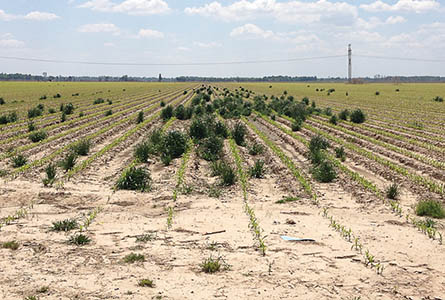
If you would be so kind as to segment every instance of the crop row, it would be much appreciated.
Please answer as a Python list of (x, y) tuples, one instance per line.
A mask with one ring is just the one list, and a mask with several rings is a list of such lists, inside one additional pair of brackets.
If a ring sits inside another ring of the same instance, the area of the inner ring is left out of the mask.
[[(373, 144), (395, 152), (404, 155), (440, 169), (445, 170), (445, 163), (436, 160), (414, 152), (408, 150), (382, 141), (354, 131), (350, 130), (338, 125), (335, 125), (325, 121), (319, 120), (315, 121), (315, 122), (342, 132), (351, 136), (353, 136), (361, 140), (367, 141)], [(314, 118), (311, 119), (315, 120)]]
[[(39, 160), (36, 160), (17, 169), (12, 172), (10, 175), (15, 176), (21, 173), (23, 173), (32, 168), (40, 166), (47, 162), (52, 160), (59, 155), (72, 147), (76, 142), (72, 142), (65, 146), (60, 148), (49, 155)], [(86, 136), (85, 139), (92, 139), (97, 137), (119, 125), (126, 123), (137, 115), (137, 112), (127, 117), (122, 119), (105, 127), (104, 127), (97, 131)], [(150, 112), (158, 108), (158, 105), (154, 104), (148, 108), (143, 112)]]

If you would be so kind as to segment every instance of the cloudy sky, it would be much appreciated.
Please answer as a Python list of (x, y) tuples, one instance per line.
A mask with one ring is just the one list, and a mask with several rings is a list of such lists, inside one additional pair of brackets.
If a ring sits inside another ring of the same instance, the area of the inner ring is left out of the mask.
[[(394, 75), (445, 75), (445, 1), (429, 0), (218, 0), (18, 0), (12, 1), (0, 0), (0, 56), (76, 61), (148, 64), (152, 63), (167, 64), (276, 60), (346, 55), (348, 42), (353, 48), (353, 72), (355, 76)], [(157, 76), (160, 72), (165, 77), (184, 75), (217, 76), (314, 75), (321, 77), (347, 77), (347, 59), (343, 56), (330, 58), (283, 62), (248, 64), (184, 66), (147, 66), (139, 65), (127, 66), (70, 64), (16, 61), (0, 58), (0, 72), (40, 74), (45, 71), (52, 75), (112, 75)], [(371, 59), (363, 56), (379, 56), (399, 58), (422, 58), (436, 62)]]

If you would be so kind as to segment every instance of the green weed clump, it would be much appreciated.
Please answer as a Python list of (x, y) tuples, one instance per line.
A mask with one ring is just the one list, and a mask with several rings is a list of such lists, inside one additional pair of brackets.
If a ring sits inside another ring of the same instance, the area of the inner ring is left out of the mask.
[(250, 148), (249, 146), (249, 154), (255, 156), (264, 152), (264, 145), (260, 144), (261, 143), (254, 142)]
[(215, 135), (211, 135), (210, 137), (203, 139), (199, 142), (198, 148), (198, 152), (199, 156), (208, 161), (215, 161), (221, 158), (223, 151), (223, 139)]
[(59, 163), (60, 167), (66, 172), (74, 168), (75, 165), (77, 160), (77, 154), (71, 151), (67, 153), (64, 159), (62, 159)]
[(173, 107), (170, 105), (168, 105), (168, 106), (163, 109), (162, 108), (161, 114), (161, 118), (164, 120), (162, 121), (167, 121), (171, 118), (173, 117)]
[(126, 264), (127, 263), (144, 262), (145, 260), (145, 256), (141, 254), (131, 253), (127, 255), (123, 258), (123, 260)]
[(437, 102), (443, 102), (443, 98), (439, 96), (436, 96), (433, 100)]
[(55, 165), (51, 163), (45, 168), (46, 178), (42, 179), (44, 186), (50, 186), (55, 182), (56, 174), (57, 170)]
[(15, 168), (18, 168), (23, 166), (27, 163), (27, 159), (22, 154), (18, 154), (14, 156), (11, 159), (12, 166)]
[(111, 109), (110, 109), (106, 111), (104, 115), (105, 116), (111, 116), (113, 113)]
[(93, 104), (95, 105), (104, 103), (104, 99), (102, 98), (96, 98), (98, 99), (94, 100)]
[(394, 200), (398, 197), (399, 192), (398, 185), (397, 183), (392, 183), (386, 190), (386, 194), (387, 198)]
[(37, 117), (42, 115), (43, 114), (43, 110), (42, 110), (38, 107), (34, 107), (36, 108), (29, 109), (28, 112), (28, 117), (29, 119)]
[(116, 188), (120, 190), (138, 190), (143, 192), (151, 189), (151, 177), (148, 171), (143, 168), (137, 168), (133, 166), (125, 170), (121, 176), (118, 180), (116, 184)]
[(439, 201), (433, 200), (422, 200), (417, 203), (415, 210), (417, 215), (420, 216), (429, 216), (431, 217), (440, 219), (445, 218), (445, 210), (441, 203)]
[(346, 159), (346, 154), (343, 146), (335, 148), (335, 152), (336, 158), (339, 158), (343, 163)]
[(34, 132), (32, 131), (36, 130), (36, 126), (35, 126), (34, 122), (30, 121), (32, 122), (28, 122), (28, 132)]
[(364, 113), (359, 109), (355, 109), (350, 115), (350, 118), (351, 122), (356, 123), (364, 123), (366, 119), (366, 117)]
[(187, 149), (187, 142), (188, 138), (187, 138), (186, 134), (176, 130), (173, 130), (166, 133), (163, 139), (163, 154), (164, 154), (171, 157), (172, 159), (181, 157), (185, 152)]
[(336, 115), (332, 115), (330, 119), (329, 120), (330, 123), (334, 125), (337, 125), (338, 119)]
[(326, 160), (322, 160), (319, 164), (314, 167), (313, 166), (312, 173), (313, 175), (316, 180), (323, 183), (327, 183), (331, 182), (335, 179), (337, 175), (336, 171), (334, 167), (330, 162)]
[(69, 103), (65, 105), (62, 104), (61, 107), (61, 111), (67, 115), (69, 115), (73, 113), (75, 108), (74, 109), (74, 105), (71, 103)]
[(199, 265), (200, 267), (202, 272), (213, 274), (222, 270), (228, 270), (230, 267), (224, 260), (222, 257), (214, 258), (211, 256), (207, 258)]
[(83, 156), (87, 156), (91, 147), (91, 141), (88, 139), (82, 139), (74, 145), (72, 147), (72, 151), (78, 155)]
[(240, 122), (236, 122), (231, 132), (231, 134), (233, 138), (238, 146), (244, 146), (245, 144), (245, 136), (247, 132), (246, 126), (242, 123)]
[(142, 279), (138, 281), (138, 286), (143, 287), (148, 287), (153, 288), (154, 286), (154, 284), (152, 280), (148, 279)]
[(144, 120), (144, 112), (142, 111), (141, 110), (138, 114), (138, 116), (136, 122), (138, 124), (142, 123)]
[(148, 161), (149, 157), (152, 152), (152, 149), (149, 142), (145, 141), (137, 145), (136, 146), (134, 152), (134, 156), (137, 161), (142, 163), (146, 163)]
[(80, 233), (72, 235), (68, 240), (68, 243), (71, 244), (78, 246), (81, 246), (89, 244), (91, 241), (91, 240), (88, 236), (81, 233)]
[(255, 163), (249, 170), (250, 177), (257, 178), (263, 178), (265, 173), (264, 162), (263, 160), (257, 160)]
[(0, 124), (2, 125), (15, 122), (18, 120), (18, 117), (16, 112), (12, 112), (7, 115), (4, 115), (0, 116)]
[(17, 250), (19, 247), (19, 243), (15, 241), (8, 241), (10, 242), (5, 242), (1, 244), (1, 247), (7, 249), (13, 250)]
[(295, 122), (292, 122), (291, 129), (293, 132), (300, 131), (302, 127), (303, 123), (303, 120), (299, 118), (297, 118), (293, 121)]
[(4, 105), (6, 103), (4, 99), (1, 97), (0, 98), (0, 105)]
[(344, 120), (346, 121), (348, 118), (350, 114), (350, 112), (346, 109), (342, 111), (341, 111), (338, 116), (339, 116), (339, 119)]
[(316, 152), (320, 150), (324, 150), (328, 148), (329, 147), (329, 143), (326, 139), (319, 135), (312, 137), (310, 141), (309, 148), (310, 152)]
[(52, 222), (52, 230), (60, 232), (61, 231), (66, 232), (79, 228), (79, 224), (78, 224), (77, 220), (73, 219), (67, 219), (60, 221)]
[(35, 143), (44, 140), (46, 137), (47, 139), (47, 133), (45, 131), (41, 130), (39, 131), (33, 132), (28, 136), (31, 141)]
[(287, 197), (286, 197), (275, 202), (275, 203), (280, 204), (282, 204), (298, 201), (299, 199), (300, 198), (289, 196)]

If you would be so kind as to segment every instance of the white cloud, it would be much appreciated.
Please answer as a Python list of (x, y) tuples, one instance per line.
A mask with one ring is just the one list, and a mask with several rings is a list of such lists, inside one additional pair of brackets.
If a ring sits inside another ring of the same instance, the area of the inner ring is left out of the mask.
[(60, 17), (55, 14), (52, 13), (35, 11), (29, 13), (25, 15), (20, 15), (8, 14), (4, 11), (0, 9), (0, 20), (6, 21), (19, 20), (43, 21), (49, 21), (54, 20), (60, 18)]
[(114, 47), (115, 47), (115, 44), (110, 42), (106, 42), (108, 43), (104, 43), (105, 48), (106, 47), (111, 47), (109, 48)]
[(220, 47), (223, 45), (217, 42), (211, 42), (207, 43), (201, 42), (194, 42), (193, 44), (198, 47), (203, 48), (215, 48)]
[(400, 23), (406, 22), (405, 18), (401, 16), (390, 16), (384, 21), (377, 17), (371, 17), (367, 20), (361, 19), (363, 18), (358, 18), (356, 21), (356, 25), (361, 28), (367, 29), (371, 29), (375, 28), (379, 26), (388, 25), (392, 25)]
[(343, 24), (350, 23), (350, 20), (358, 17), (357, 7), (345, 2), (331, 2), (327, 0), (321, 0), (309, 2), (298, 1), (278, 2), (275, 0), (255, 0), (251, 1), (243, 0), (238, 1), (226, 6), (217, 1), (205, 5), (200, 7), (187, 7), (184, 12), (190, 15), (199, 15), (207, 17), (214, 17), (226, 21), (255, 19), (259, 17), (273, 17), (278, 21), (292, 23), (309, 23), (320, 22), (334, 24)]
[(8, 14), (4, 11), (0, 9), (0, 20), (7, 21), (8, 21), (12, 20), (16, 18), (16, 16), (9, 14)]
[(402, 23), (406, 22), (406, 19), (404, 17), (400, 16), (390, 16), (390, 18), (389, 16), (385, 22), (387, 24), (394, 25), (392, 24)]
[(359, 7), (367, 11), (373, 12), (386, 11), (406, 11), (420, 13), (428, 11), (437, 9), (440, 7), (440, 3), (435, 0), (398, 0), (395, 4), (391, 5), (379, 0), (369, 4), (363, 4)]
[(14, 39), (10, 38), (6, 38), (4, 39), (0, 39), (0, 48), (19, 48), (24, 47), (25, 43), (22, 41), (21, 41)]
[(90, 0), (78, 6), (84, 8), (88, 8), (94, 11), (124, 13), (131, 15), (145, 15), (160, 14), (168, 12), (170, 9), (166, 1), (160, 0), (126, 0), (120, 3), (115, 3), (110, 0)]
[(47, 21), (54, 20), (60, 18), (56, 14), (50, 13), (45, 12), (33, 11), (24, 16), (23, 18), (28, 20), (41, 21)]
[(164, 34), (161, 32), (156, 30), (148, 29), (140, 29), (137, 36), (139, 38), (151, 38), (160, 39), (164, 38)]
[(256, 25), (250, 23), (233, 29), (230, 34), (231, 37), (244, 36), (256, 37), (260, 37), (265, 39), (269, 38), (274, 37), (274, 33), (272, 31), (268, 30), (266, 31), (262, 29)]
[(182, 51), (190, 51), (191, 49), (187, 47), (181, 46), (177, 47), (177, 50)]
[(120, 33), (120, 29), (115, 25), (110, 23), (100, 23), (96, 24), (87, 24), (83, 25), (78, 28), (78, 31), (84, 33), (112, 33), (116, 35)]

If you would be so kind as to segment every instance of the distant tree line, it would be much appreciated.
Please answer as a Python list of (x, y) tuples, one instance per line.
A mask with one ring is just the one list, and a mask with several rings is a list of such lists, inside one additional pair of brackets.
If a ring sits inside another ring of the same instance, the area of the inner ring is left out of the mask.
[[(347, 78), (339, 77), (318, 78), (315, 76), (275, 76), (253, 77), (210, 77), (188, 76), (180, 76), (175, 78), (166, 78), (162, 77), (162, 82), (347, 82)], [(108, 76), (47, 76), (15, 73), (15, 74), (0, 73), (0, 81), (46, 81), (69, 82), (158, 82), (160, 77), (134, 77), (126, 75), (118, 77)], [(445, 77), (437, 76), (384, 76), (380, 77), (366, 77), (354, 78), (354, 82), (365, 83), (371, 83), (375, 82), (386, 83), (434, 82), (445, 82)]]

